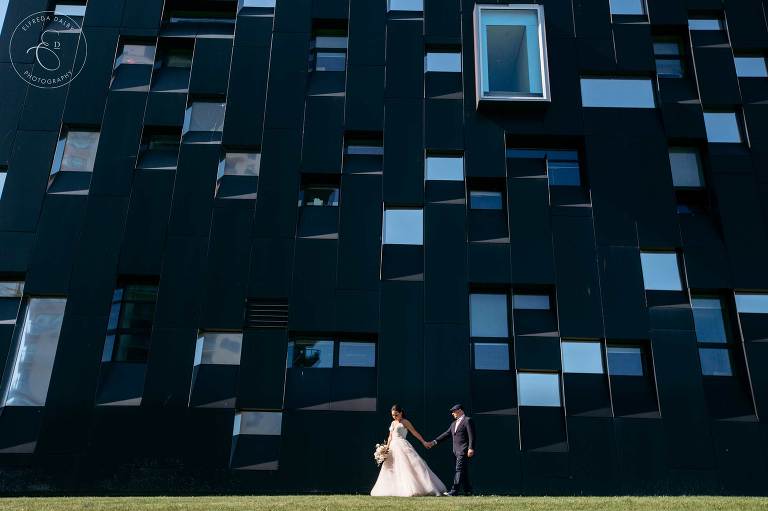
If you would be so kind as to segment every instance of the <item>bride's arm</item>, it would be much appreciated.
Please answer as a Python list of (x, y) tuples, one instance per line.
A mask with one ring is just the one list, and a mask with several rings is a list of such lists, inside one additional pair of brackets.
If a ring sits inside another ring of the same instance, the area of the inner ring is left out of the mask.
[(386, 443), (387, 450), (389, 448), (391, 440), (392, 435), (392, 431), (390, 430)]
[(415, 429), (410, 421), (406, 419), (403, 419), (403, 424), (405, 425), (409, 432), (410, 432), (423, 444), (421, 445), (426, 445), (426, 443), (424, 439), (420, 433)]

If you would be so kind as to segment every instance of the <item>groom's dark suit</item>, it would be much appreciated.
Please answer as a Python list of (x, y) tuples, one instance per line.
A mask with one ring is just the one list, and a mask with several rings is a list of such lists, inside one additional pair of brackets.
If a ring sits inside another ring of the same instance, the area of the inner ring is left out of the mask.
[[(473, 420), (469, 417), (464, 415), (459, 419), (454, 420), (446, 431), (437, 437), (433, 442), (438, 443), (452, 436), (453, 452), (456, 458), (455, 473), (451, 493), (458, 493), (460, 486), (463, 486), (465, 493), (471, 493), (471, 485), (469, 479), (469, 475), (468, 464), (470, 459), (467, 454), (468, 449), (474, 449), (476, 439), (475, 434)], [(456, 424), (460, 420), (457, 429)]]

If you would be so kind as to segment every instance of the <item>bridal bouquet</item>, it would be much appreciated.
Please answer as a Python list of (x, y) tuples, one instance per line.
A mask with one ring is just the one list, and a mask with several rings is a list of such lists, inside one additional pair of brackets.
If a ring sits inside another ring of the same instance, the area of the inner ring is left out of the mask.
[(376, 444), (374, 454), (374, 458), (378, 467), (387, 459), (388, 455), (388, 449), (386, 444)]

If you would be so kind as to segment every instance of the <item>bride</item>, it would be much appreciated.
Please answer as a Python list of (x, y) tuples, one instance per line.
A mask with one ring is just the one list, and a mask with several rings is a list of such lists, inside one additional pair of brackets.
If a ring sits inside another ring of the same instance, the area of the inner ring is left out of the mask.
[(377, 480), (370, 493), (373, 496), (424, 496), (428, 495), (441, 496), (447, 489), (440, 480), (430, 469), (425, 462), (417, 453), (406, 437), (409, 430), (426, 448), (427, 443), (415, 429), (409, 420), (405, 418), (405, 413), (399, 405), (395, 404), (391, 409), (392, 422), (389, 428), (389, 436), (387, 441), (388, 455), (383, 463)]

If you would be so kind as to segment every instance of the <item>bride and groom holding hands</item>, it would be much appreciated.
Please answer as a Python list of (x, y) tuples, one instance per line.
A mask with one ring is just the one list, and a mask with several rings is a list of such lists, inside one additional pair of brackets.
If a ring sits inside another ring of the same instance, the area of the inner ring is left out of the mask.
[[(398, 404), (391, 407), (392, 422), (389, 428), (389, 435), (386, 445), (386, 457), (381, 465), (379, 476), (370, 494), (374, 496), (415, 496), (438, 495), (457, 496), (461, 487), (467, 495), (471, 494), (471, 485), (469, 479), (469, 461), (474, 455), (476, 436), (472, 419), (464, 414), (462, 405), (458, 404), (449, 409), (454, 419), (447, 430), (430, 442), (425, 441), (409, 420), (405, 418), (405, 412)], [(418, 454), (406, 437), (409, 431), (425, 448), (430, 449), (449, 437), (452, 437), (453, 453), (456, 459), (453, 483), (450, 492)]]

